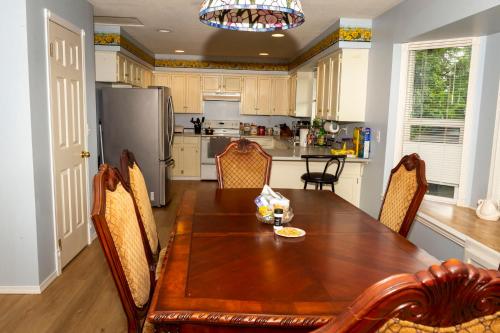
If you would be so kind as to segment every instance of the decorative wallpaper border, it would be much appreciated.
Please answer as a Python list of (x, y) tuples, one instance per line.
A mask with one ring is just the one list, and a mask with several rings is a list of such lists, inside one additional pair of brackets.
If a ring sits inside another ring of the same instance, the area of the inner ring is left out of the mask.
[(297, 67), (309, 60), (326, 49), (341, 41), (356, 42), (370, 42), (372, 38), (372, 32), (371, 28), (350, 27), (341, 27), (328, 35), (312, 47), (297, 57), (289, 64), (274, 64), (252, 63), (225, 62), (211, 61), (188, 60), (170, 59), (156, 59), (124, 37), (117, 33), (95, 33), (94, 38), (94, 45), (120, 46), (154, 67), (179, 68), (210, 69), (241, 70), (270, 71), (288, 71)]
[(131, 41), (117, 33), (94, 33), (94, 45), (117, 46), (122, 47), (150, 65), (155, 66), (155, 58), (131, 42)]
[(289, 65), (289, 69), (295, 68), (299, 66), (323, 51), (328, 48), (341, 41), (356, 42), (370, 42), (372, 37), (372, 28), (346, 27), (341, 27), (330, 34), (306, 51), (293, 60)]
[(156, 59), (155, 63), (155, 67), (182, 68), (209, 69), (241, 70), (269, 71), (288, 71), (289, 67), (288, 64), (275, 64), (253, 63), (220, 62), (212, 61), (196, 61), (190, 60), (168, 59)]

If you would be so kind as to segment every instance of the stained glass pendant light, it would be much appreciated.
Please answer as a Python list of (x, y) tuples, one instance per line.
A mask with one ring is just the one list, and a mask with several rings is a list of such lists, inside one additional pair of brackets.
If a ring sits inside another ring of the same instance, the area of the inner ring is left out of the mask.
[(264, 32), (290, 29), (300, 26), (305, 20), (300, 0), (204, 0), (199, 14), (200, 21), (210, 26), (232, 30), (259, 32)]

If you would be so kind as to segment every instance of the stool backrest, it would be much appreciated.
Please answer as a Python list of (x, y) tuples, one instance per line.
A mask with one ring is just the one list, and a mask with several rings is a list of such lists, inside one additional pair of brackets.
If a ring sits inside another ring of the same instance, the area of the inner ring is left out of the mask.
[(327, 160), (323, 172), (322, 177), (323, 179), (327, 171), (332, 164), (336, 164), (336, 169), (334, 175), (338, 180), (345, 166), (346, 155), (302, 155), (301, 158), (306, 159), (306, 166), (307, 174), (310, 175), (310, 168), (309, 164), (310, 160)]

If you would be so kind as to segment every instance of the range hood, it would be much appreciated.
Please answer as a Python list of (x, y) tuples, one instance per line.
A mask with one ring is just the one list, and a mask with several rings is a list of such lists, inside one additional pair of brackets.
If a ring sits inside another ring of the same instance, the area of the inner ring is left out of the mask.
[(241, 93), (218, 92), (206, 92), (204, 93), (203, 94), (203, 100), (206, 101), (241, 101)]

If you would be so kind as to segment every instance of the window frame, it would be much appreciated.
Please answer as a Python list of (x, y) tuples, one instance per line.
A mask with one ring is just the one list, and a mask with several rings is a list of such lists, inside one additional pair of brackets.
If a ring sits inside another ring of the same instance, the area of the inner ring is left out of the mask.
[[(469, 206), (471, 194), (474, 162), (475, 156), (475, 146), (477, 142), (477, 134), (474, 133), (477, 128), (479, 110), (478, 100), (482, 86), (482, 77), (481, 66), (482, 56), (481, 47), (482, 45), (480, 37), (464, 38), (416, 42), (401, 44), (401, 57), (397, 111), (395, 134), (395, 146), (393, 160), (393, 165), (397, 165), (402, 157), (404, 138), (404, 126), (408, 80), (409, 58), (410, 51), (451, 47), (471, 46), (471, 59), (469, 73), (468, 93), (465, 112), (463, 145), (459, 185), (457, 190), (453, 199), (430, 195), (425, 195), (425, 200), (454, 204), (461, 206)], [(475, 108), (478, 112), (473, 112)]]
[(499, 84), (499, 89), (497, 101), (497, 105), (494, 134), (493, 141), (491, 157), (490, 169), (490, 173), (489, 177), (488, 186), (487, 199), (495, 199), (499, 201), (500, 204), (500, 193), (496, 193), (500, 186), (500, 122), (500, 82)]

